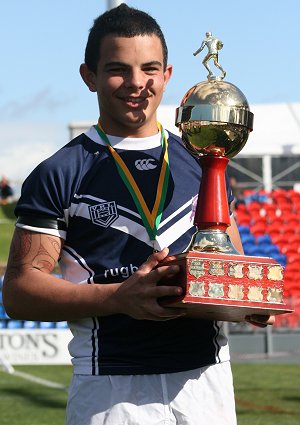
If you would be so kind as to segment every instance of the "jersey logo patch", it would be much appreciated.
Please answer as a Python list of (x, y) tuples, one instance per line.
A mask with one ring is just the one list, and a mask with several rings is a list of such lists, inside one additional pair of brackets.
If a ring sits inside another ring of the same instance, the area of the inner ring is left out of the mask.
[(157, 164), (154, 163), (157, 162), (153, 159), (139, 159), (135, 161), (135, 165), (137, 169), (143, 171), (147, 170), (151, 170), (157, 168)]
[(107, 228), (118, 218), (116, 203), (113, 201), (110, 202), (105, 202), (93, 206), (89, 206), (89, 210), (91, 219), (94, 224)]

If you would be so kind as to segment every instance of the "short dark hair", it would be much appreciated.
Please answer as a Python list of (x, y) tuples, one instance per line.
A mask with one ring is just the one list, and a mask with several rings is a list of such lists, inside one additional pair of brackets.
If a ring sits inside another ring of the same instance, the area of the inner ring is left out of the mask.
[(163, 52), (163, 61), (164, 69), (166, 69), (168, 58), (168, 51), (165, 39), (161, 29), (156, 20), (148, 14), (140, 10), (127, 6), (124, 2), (121, 5), (106, 12), (94, 20), (94, 23), (90, 31), (85, 51), (85, 63), (91, 72), (97, 73), (97, 64), (99, 60), (101, 40), (106, 36), (113, 34), (117, 36), (130, 38), (141, 35), (156, 35), (161, 41)]

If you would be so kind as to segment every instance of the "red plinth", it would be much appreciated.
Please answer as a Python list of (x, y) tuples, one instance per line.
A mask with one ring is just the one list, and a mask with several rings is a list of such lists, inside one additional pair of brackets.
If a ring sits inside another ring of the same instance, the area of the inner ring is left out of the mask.
[(217, 253), (190, 252), (167, 258), (163, 264), (178, 264), (181, 270), (177, 281), (161, 280), (160, 285), (179, 284), (183, 287), (183, 295), (179, 297), (168, 297), (159, 300), (162, 305), (179, 306), (185, 309), (188, 317), (194, 317), (204, 319), (237, 322), (244, 321), (245, 317), (253, 314), (266, 315), (275, 315), (293, 311), (284, 303), (283, 284), (283, 268), (274, 260), (270, 258), (223, 254)]
[[(178, 306), (185, 308), (188, 316), (204, 319), (237, 322), (244, 321), (246, 316), (255, 314), (264, 315), (274, 315), (291, 312), (283, 299), (283, 268), (274, 259), (262, 257), (255, 257), (222, 253), (222, 246), (218, 252), (193, 251), (193, 245), (189, 252), (169, 257), (161, 264), (178, 264), (181, 270), (177, 278), (172, 280), (164, 279), (158, 283), (162, 285), (181, 285), (183, 289), (183, 295), (180, 297), (159, 299), (161, 305)], [(202, 177), (194, 223), (198, 230), (218, 230), (225, 232), (230, 222), (225, 176), (225, 172), (228, 162), (226, 157), (211, 155), (198, 157), (202, 170)]]

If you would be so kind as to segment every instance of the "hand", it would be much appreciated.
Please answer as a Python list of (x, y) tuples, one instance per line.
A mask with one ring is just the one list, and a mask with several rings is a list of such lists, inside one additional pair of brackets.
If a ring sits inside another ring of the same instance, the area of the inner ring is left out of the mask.
[(268, 325), (273, 325), (275, 322), (275, 316), (263, 315), (252, 315), (245, 317), (245, 320), (250, 323), (256, 326), (263, 328), (267, 326)]
[(158, 267), (159, 263), (165, 259), (168, 254), (169, 250), (166, 248), (161, 251), (151, 255), (146, 262), (142, 264), (138, 270), (130, 277), (124, 281), (114, 295), (117, 306), (116, 310), (120, 313), (128, 315), (139, 320), (150, 320), (163, 321), (177, 318), (186, 314), (184, 309), (173, 307), (161, 307), (156, 299), (166, 296), (178, 296), (182, 294), (182, 288), (179, 286), (157, 286), (158, 281), (163, 277), (172, 277), (176, 278), (176, 275), (179, 271), (179, 266), (174, 265)]

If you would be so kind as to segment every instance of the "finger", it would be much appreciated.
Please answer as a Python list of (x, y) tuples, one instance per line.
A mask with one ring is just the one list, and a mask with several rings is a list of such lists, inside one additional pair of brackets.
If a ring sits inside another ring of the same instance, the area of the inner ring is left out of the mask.
[(265, 327), (268, 325), (273, 325), (275, 322), (275, 318), (274, 316), (264, 315), (250, 315), (245, 318), (246, 321), (250, 323), (259, 327)]
[(148, 283), (148, 288), (150, 291), (149, 295), (156, 297), (162, 296), (166, 295), (165, 292), (169, 292), (173, 295), (180, 295), (182, 292), (179, 276), (180, 266), (176, 265), (169, 266), (160, 267), (148, 273), (143, 279)]
[(164, 297), (178, 297), (182, 295), (183, 295), (183, 289), (180, 285), (177, 286), (173, 285), (175, 286), (158, 286), (154, 287), (149, 290), (149, 295), (154, 298), (158, 299)]
[(186, 310), (181, 308), (167, 308), (169, 307), (164, 308), (157, 305), (157, 308), (149, 315), (151, 316), (150, 320), (161, 321), (173, 320), (174, 319), (186, 316)]
[(146, 262), (145, 262), (140, 266), (139, 270), (146, 271), (146, 272), (153, 269), (153, 268), (157, 266), (159, 262), (163, 261), (168, 255), (169, 253), (169, 249), (167, 248), (165, 248), (160, 251), (156, 252), (149, 256)]

